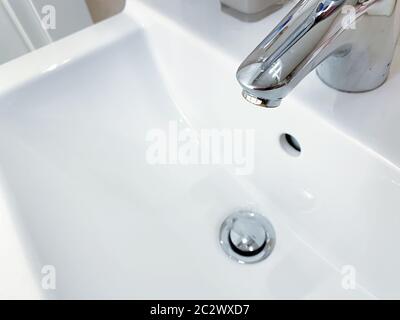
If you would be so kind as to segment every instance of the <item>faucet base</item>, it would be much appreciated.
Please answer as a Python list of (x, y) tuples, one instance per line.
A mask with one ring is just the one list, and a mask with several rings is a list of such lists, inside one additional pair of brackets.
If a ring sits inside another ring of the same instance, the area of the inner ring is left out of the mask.
[(368, 92), (377, 89), (385, 83), (390, 73), (390, 63), (384, 63), (383, 65), (371, 67), (360, 66), (357, 69), (357, 63), (351, 62), (347, 63), (342, 60), (346, 58), (337, 58), (333, 56), (329, 58), (316, 69), (317, 74), (321, 81), (328, 86), (338, 91), (350, 93), (359, 93)]
[(319, 79), (327, 86), (340, 92), (347, 93), (363, 93), (372, 91), (377, 89), (383, 85), (384, 85), (387, 80), (389, 76), (389, 71), (383, 78), (383, 80), (378, 83), (376, 83), (373, 87), (364, 89), (359, 88), (355, 88), (353, 89), (348, 86), (344, 86), (340, 83), (330, 82), (322, 75), (321, 74), (319, 70), (317, 68), (316, 73)]
[[(339, 45), (317, 68), (317, 73), (321, 80), (329, 86), (340, 91), (358, 93), (367, 92), (375, 89), (384, 84), (388, 77), (390, 70), (391, 63), (396, 47), (398, 35), (398, 27), (395, 26), (393, 16), (366, 14), (360, 15), (360, 16), (355, 22), (354, 29), (345, 30), (336, 40)], [(399, 13), (400, 7), (397, 10)]]

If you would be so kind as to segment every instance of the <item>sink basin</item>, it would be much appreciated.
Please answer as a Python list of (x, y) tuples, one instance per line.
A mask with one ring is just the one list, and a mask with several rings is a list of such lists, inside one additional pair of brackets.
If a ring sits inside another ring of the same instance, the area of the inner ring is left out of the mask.
[[(22, 256), (8, 258), (10, 264), (24, 261), (24, 269), (15, 271), (17, 276), (30, 280), (13, 283), (16, 297), (30, 287), (30, 297), (72, 299), (102, 298), (143, 299), (280, 299), (349, 299), (400, 298), (400, 256), (396, 247), (400, 241), (400, 168), (378, 150), (345, 130), (311, 107), (302, 95), (319, 81), (313, 75), (287, 99), (278, 111), (252, 107), (242, 99), (234, 76), (240, 58), (223, 50), (214, 42), (206, 41), (204, 34), (194, 32), (149, 2), (130, 0), (124, 13), (120, 15), (0, 67), (0, 164), (2, 216), (11, 235), (5, 240), (8, 250), (17, 250)], [(247, 171), (238, 170), (238, 164), (221, 163), (203, 164), (151, 164), (146, 156), (149, 150), (149, 132), (169, 132), (172, 123), (180, 130), (254, 130), (254, 152), (250, 154)], [(253, 210), (268, 218), (274, 227), (277, 239), (275, 249), (267, 260), (253, 265), (241, 265), (227, 258), (219, 244), (219, 228), (228, 215), (244, 208)], [(44, 266), (51, 266), (56, 272), (56, 288), (43, 288)], [(298, 141), (301, 151), (284, 134), (289, 134)], [(333, 91), (325, 89), (329, 98)]]

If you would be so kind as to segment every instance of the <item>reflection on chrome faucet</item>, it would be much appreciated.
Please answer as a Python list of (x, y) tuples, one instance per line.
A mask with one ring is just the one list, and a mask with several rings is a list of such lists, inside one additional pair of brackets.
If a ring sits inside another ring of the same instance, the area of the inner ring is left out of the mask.
[(237, 78), (243, 89), (243, 95), (245, 99), (254, 104), (266, 107), (278, 107), (282, 100), (306, 75), (316, 68), (318, 75), (322, 81), (331, 87), (341, 91), (350, 92), (363, 92), (372, 90), (383, 84), (388, 76), (398, 38), (400, 25), (399, 13), (400, 7), (397, 0), (301, 0), (267, 37), (262, 42), (241, 65), (237, 73)]

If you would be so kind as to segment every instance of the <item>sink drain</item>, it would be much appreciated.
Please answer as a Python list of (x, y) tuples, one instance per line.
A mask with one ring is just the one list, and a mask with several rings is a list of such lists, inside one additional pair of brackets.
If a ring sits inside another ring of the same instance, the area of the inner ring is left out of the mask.
[(240, 211), (233, 214), (226, 219), (222, 225), (220, 231), (220, 243), (224, 251), (229, 257), (237, 262), (245, 264), (260, 262), (268, 257), (271, 253), (274, 247), (276, 238), (274, 230), (270, 222), (263, 216), (250, 211)]

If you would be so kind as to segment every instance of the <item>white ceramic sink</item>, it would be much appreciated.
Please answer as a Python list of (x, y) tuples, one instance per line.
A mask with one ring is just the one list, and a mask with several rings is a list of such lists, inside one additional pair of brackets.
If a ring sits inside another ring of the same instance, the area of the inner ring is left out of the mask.
[[(303, 95), (309, 88), (320, 89), (328, 104), (333, 96), (344, 97), (319, 83), (315, 76), (311, 76), (276, 110), (255, 109), (242, 99), (234, 74), (241, 59), (207, 38), (165, 12), (153, 2), (129, 0), (125, 13), (0, 67), (0, 154), (2, 231), (0, 250), (8, 263), (0, 267), (1, 281), (10, 291), (0, 293), (4, 296), (13, 291), (12, 297), (44, 298), (162, 298), (166, 299), (209, 298), (271, 299), (286, 298), (400, 298), (400, 255), (397, 250), (400, 239), (400, 173), (395, 161), (334, 122), (328, 115), (316, 111)], [(179, 123), (179, 128), (255, 130), (254, 170), (246, 175), (238, 174), (237, 167), (230, 165), (151, 165), (146, 157), (149, 148), (148, 133), (155, 129), (167, 131), (171, 123)], [(218, 244), (219, 227), (229, 214), (247, 207), (266, 216), (274, 226), (277, 237), (276, 249), (266, 261), (252, 265), (240, 265), (228, 259)], [(297, 158), (281, 146), (280, 136), (288, 132), (300, 142), (303, 152)], [(56, 272), (56, 290), (42, 287), (45, 266), (52, 266)], [(221, 20), (236, 26), (241, 23), (216, 11)], [(199, 11), (196, 5), (179, 7), (179, 0), (172, 0), (172, 7)], [(347, 286), (349, 274), (355, 276), (355, 287)], [(210, 1), (203, 1), (211, 6), (207, 10), (220, 10)]]

